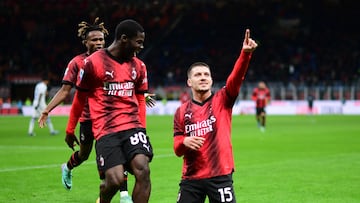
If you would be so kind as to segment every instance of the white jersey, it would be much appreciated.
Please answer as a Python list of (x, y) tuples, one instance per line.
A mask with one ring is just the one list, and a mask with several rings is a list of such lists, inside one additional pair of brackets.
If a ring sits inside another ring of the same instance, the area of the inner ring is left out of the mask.
[(33, 106), (35, 109), (35, 117), (38, 117), (42, 111), (46, 108), (46, 100), (47, 90), (47, 86), (44, 82), (40, 82), (36, 84), (34, 92)]

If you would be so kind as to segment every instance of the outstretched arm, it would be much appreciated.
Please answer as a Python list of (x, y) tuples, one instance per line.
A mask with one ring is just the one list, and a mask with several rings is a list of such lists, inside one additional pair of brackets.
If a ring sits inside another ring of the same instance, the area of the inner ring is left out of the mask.
[(245, 75), (247, 71), (251, 57), (252, 53), (256, 48), (258, 46), (256, 42), (252, 39), (250, 37), (250, 31), (248, 28), (245, 33), (244, 41), (243, 42), (243, 46), (239, 57), (236, 62), (232, 71), (226, 82), (226, 86), (229, 91), (227, 92), (232, 95), (230, 96), (236, 97), (238, 94), (242, 83), (245, 78)]
[(72, 86), (68, 84), (63, 84), (61, 88), (62, 89), (59, 89), (55, 95), (51, 100), (44, 110), (40, 116), (39, 120), (38, 118), (39, 127), (42, 128), (46, 126), (46, 121), (48, 117), (48, 114), (56, 107), (67, 98), (68, 94), (69, 95), (72, 88)]

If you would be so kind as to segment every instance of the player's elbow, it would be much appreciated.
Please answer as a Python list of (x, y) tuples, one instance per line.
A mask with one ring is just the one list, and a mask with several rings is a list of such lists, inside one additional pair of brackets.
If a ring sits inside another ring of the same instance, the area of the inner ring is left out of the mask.
[(174, 152), (176, 156), (181, 157), (183, 154), (183, 150), (181, 150), (179, 146), (174, 145)]
[(185, 137), (183, 136), (175, 136), (174, 139), (174, 151), (176, 155), (177, 156), (179, 157), (184, 155), (185, 149), (186, 148), (184, 144), (183, 143)]

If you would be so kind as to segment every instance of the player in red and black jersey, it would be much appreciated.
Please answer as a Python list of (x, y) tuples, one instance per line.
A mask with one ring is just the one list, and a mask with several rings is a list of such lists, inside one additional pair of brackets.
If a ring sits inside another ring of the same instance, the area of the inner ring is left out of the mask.
[(252, 93), (252, 100), (255, 101), (256, 105), (255, 104), (256, 112), (256, 118), (258, 125), (258, 126), (263, 133), (265, 131), (266, 117), (266, 113), (265, 108), (270, 101), (270, 92), (265, 83), (266, 82), (261, 81), (258, 83), (258, 87), (254, 88), (253, 92)]
[(144, 93), (148, 91), (147, 70), (145, 64), (133, 54), (142, 49), (145, 38), (144, 28), (134, 20), (124, 20), (117, 25), (115, 33), (115, 38), (113, 42), (108, 48), (95, 52), (84, 60), (84, 65), (80, 72), (75, 95), (68, 124), (67, 131), (74, 131), (72, 119), (78, 119), (81, 114), (81, 110), (85, 104), (87, 98), (88, 98), (90, 109), (90, 113), (93, 123), (93, 130), (96, 141), (96, 150), (97, 162), (100, 178), (104, 180), (100, 187), (100, 202), (105, 203), (110, 202), (116, 192), (124, 181), (124, 171), (126, 167), (135, 177), (135, 183), (132, 196), (134, 202), (148, 202), (151, 188), (149, 163), (153, 156), (151, 145), (145, 129), (145, 110), (146, 110)]
[[(84, 59), (96, 51), (104, 48), (105, 44), (105, 37), (109, 34), (103, 22), (99, 22), (99, 18), (96, 18), (94, 23), (90, 24), (84, 21), (79, 24), (78, 35), (87, 49), (87, 51), (74, 57), (68, 64), (63, 77), (62, 86), (47, 106), (38, 120), (40, 127), (44, 127), (47, 118), (49, 113), (69, 96), (71, 91), (72, 87), (76, 85), (77, 77), (82, 66)], [(62, 165), (62, 181), (64, 188), (70, 190), (72, 187), (72, 169), (78, 166), (82, 163), (87, 160), (91, 152), (93, 145), (94, 135), (93, 137), (92, 126), (88, 102), (86, 101), (81, 117), (79, 118), (80, 124), (80, 141), (74, 134), (74, 132), (67, 132), (66, 135), (65, 140), (69, 147), (74, 150), (75, 143), (79, 145), (80, 149), (73, 152), (68, 161)], [(125, 181), (120, 190), (122, 203), (123, 202), (132, 200), (128, 195), (127, 188), (127, 182)]]
[(174, 150), (176, 155), (183, 158), (182, 179), (180, 183), (180, 188), (177, 203), (204, 202), (207, 195), (210, 202), (236, 202), (234, 192), (232, 174), (234, 171), (234, 164), (231, 140), (231, 127), (232, 109), (247, 71), (251, 56), (257, 45), (255, 41), (250, 38), (250, 31), (246, 30), (241, 53), (235, 64), (233, 69), (226, 82), (224, 87), (214, 94), (211, 89), (213, 83), (209, 66), (202, 62), (195, 63), (190, 66), (187, 73), (188, 78), (187, 85), (191, 88), (192, 94), (192, 99), (181, 105), (176, 111), (174, 118)]

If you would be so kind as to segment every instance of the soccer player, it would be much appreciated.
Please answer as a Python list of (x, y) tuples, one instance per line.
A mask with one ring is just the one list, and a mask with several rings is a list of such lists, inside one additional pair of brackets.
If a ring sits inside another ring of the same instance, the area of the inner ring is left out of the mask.
[(265, 131), (266, 117), (266, 113), (265, 108), (270, 101), (270, 92), (265, 83), (266, 82), (261, 81), (258, 83), (258, 87), (254, 88), (252, 94), (252, 100), (255, 101), (256, 114), (256, 118), (258, 125), (258, 126), (263, 133)]
[[(96, 51), (105, 47), (105, 38), (108, 34), (108, 30), (104, 27), (104, 23), (99, 21), (99, 18), (96, 18), (93, 24), (83, 21), (79, 24), (78, 35), (87, 49), (85, 53), (80, 54), (74, 57), (68, 64), (63, 77), (62, 86), (43, 111), (41, 116), (38, 120), (40, 127), (44, 127), (46, 118), (47, 119), (50, 112), (68, 97), (73, 86), (76, 85), (77, 78), (84, 59)], [(72, 150), (74, 150), (75, 143), (79, 145), (80, 149), (72, 153), (68, 161), (61, 166), (62, 172), (62, 183), (65, 189), (70, 190), (72, 187), (72, 169), (80, 165), (87, 160), (92, 150), (94, 137), (93, 138), (92, 125), (88, 104), (86, 103), (80, 119), (80, 142), (73, 132), (66, 133), (65, 141)], [(125, 181), (120, 189), (121, 203), (132, 203), (131, 198), (128, 194), (126, 181)]]
[(192, 95), (192, 99), (182, 104), (176, 111), (174, 117), (174, 151), (176, 155), (183, 158), (182, 179), (180, 183), (180, 187), (177, 202), (182, 203), (196, 202), (197, 203), (204, 202), (207, 195), (209, 202), (236, 202), (234, 191), (232, 175), (234, 171), (234, 164), (231, 140), (231, 131), (232, 109), (237, 97), (239, 93), (240, 87), (245, 77), (252, 53), (257, 46), (257, 42), (250, 38), (250, 31), (248, 28), (245, 33), (245, 37), (240, 55), (236, 62), (232, 71), (228, 78), (224, 87), (214, 94), (211, 89), (213, 83), (210, 68), (206, 63), (201, 62), (197, 62), (191, 65), (187, 72), (187, 84), (191, 89)]
[[(34, 93), (33, 106), (33, 112), (32, 117), (29, 124), (28, 133), (31, 136), (35, 136), (34, 130), (34, 126), (36, 121), (36, 119), (40, 117), (42, 111), (45, 109), (46, 105), (47, 90), (49, 82), (48, 76), (43, 75), (45, 76), (42, 77), (42, 81), (37, 83), (35, 87)], [(58, 131), (54, 129), (52, 122), (50, 118), (51, 117), (48, 117), (42, 121), (47, 124), (51, 135), (55, 135), (59, 133)]]
[(145, 130), (146, 108), (144, 93), (148, 90), (147, 72), (146, 65), (138, 58), (133, 54), (138, 52), (142, 49), (145, 38), (145, 33), (143, 27), (137, 22), (133, 20), (123, 20), (116, 27), (114, 41), (108, 48), (95, 52), (84, 60), (84, 67), (80, 70), (79, 79), (77, 82), (77, 90), (75, 94), (67, 128), (67, 132), (73, 132), (75, 127), (72, 119), (78, 119), (81, 114), (81, 110), (85, 104), (87, 97), (89, 103), (90, 113), (93, 123), (94, 138), (96, 139), (96, 156), (98, 169), (100, 177), (103, 181), (100, 185), (100, 195), (99, 202), (104, 203), (110, 203), (114, 195), (124, 181), (124, 171), (127, 170), (135, 176), (135, 183), (132, 195), (133, 201), (139, 203), (148, 202), (151, 190), (150, 171), (149, 164), (153, 156), (152, 147)]

